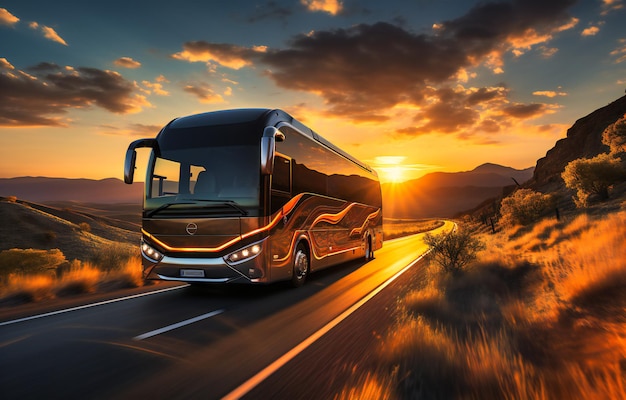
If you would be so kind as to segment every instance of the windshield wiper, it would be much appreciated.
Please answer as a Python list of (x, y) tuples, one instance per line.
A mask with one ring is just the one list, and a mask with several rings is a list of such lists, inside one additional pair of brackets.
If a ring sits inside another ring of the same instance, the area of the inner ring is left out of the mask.
[(170, 203), (166, 203), (154, 209), (147, 212), (145, 212), (145, 217), (149, 218), (150, 217), (159, 212), (174, 205), (185, 204), (197, 204), (193, 202), (172, 202)]
[(240, 206), (233, 200), (226, 200), (204, 199), (193, 199), (193, 201), (179, 202), (173, 202), (164, 204), (156, 208), (145, 213), (145, 217), (148, 218), (165, 209), (175, 205), (194, 205), (199, 203), (197, 202), (205, 202), (218, 203), (222, 205), (226, 205), (231, 207), (236, 210), (244, 216), (248, 214), (248, 212)]
[(231, 200), (227, 200), (205, 199), (193, 199), (196, 201), (206, 202), (219, 203), (221, 204), (230, 206), (238, 211), (243, 215), (247, 215), (249, 213), (235, 202), (235, 201)]

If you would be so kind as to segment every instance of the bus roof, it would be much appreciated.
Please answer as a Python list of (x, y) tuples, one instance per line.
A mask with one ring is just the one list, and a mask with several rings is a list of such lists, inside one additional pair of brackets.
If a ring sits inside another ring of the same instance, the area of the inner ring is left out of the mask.
[(255, 108), (242, 108), (208, 112), (177, 118), (171, 121), (164, 129), (170, 128), (174, 129), (235, 124), (240, 123), (251, 123), (258, 122), (260, 135), (264, 126), (275, 126), (282, 122), (288, 123), (297, 128), (300, 132), (365, 169), (371, 172), (374, 172), (372, 168), (350, 155), (327, 140), (300, 122), (284, 111), (279, 109)]

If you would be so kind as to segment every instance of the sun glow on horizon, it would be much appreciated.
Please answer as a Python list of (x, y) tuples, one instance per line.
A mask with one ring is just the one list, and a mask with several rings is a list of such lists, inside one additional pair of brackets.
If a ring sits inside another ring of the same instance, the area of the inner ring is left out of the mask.
[(372, 165), (377, 172), (382, 183), (399, 183), (420, 177), (424, 171), (434, 168), (432, 166), (417, 164), (405, 164), (404, 161), (408, 158), (404, 156), (376, 156)]

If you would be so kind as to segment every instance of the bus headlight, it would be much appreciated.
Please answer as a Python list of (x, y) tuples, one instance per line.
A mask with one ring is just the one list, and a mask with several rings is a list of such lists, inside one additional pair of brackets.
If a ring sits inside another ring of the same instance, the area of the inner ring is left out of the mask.
[(224, 260), (230, 264), (236, 264), (241, 262), (246, 261), (255, 257), (261, 252), (262, 248), (262, 243), (257, 243), (252, 245), (251, 245), (229, 254), (224, 257)]
[(150, 260), (154, 262), (158, 262), (163, 258), (163, 254), (158, 251), (154, 248), (142, 240), (141, 245), (141, 251), (143, 256)]

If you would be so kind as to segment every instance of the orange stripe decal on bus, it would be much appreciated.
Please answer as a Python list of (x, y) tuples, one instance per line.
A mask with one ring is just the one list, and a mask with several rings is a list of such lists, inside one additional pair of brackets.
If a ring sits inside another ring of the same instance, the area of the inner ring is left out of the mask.
[(230, 240), (217, 247), (210, 248), (204, 247), (173, 247), (160, 240), (153, 235), (142, 228), (141, 231), (144, 235), (168, 251), (193, 252), (217, 252), (223, 250), (232, 245), (242, 240), (271, 229), (278, 224), (282, 217), (290, 213), (304, 194), (299, 194), (293, 198), (279, 211), (276, 214), (269, 224), (267, 225), (251, 231)]

